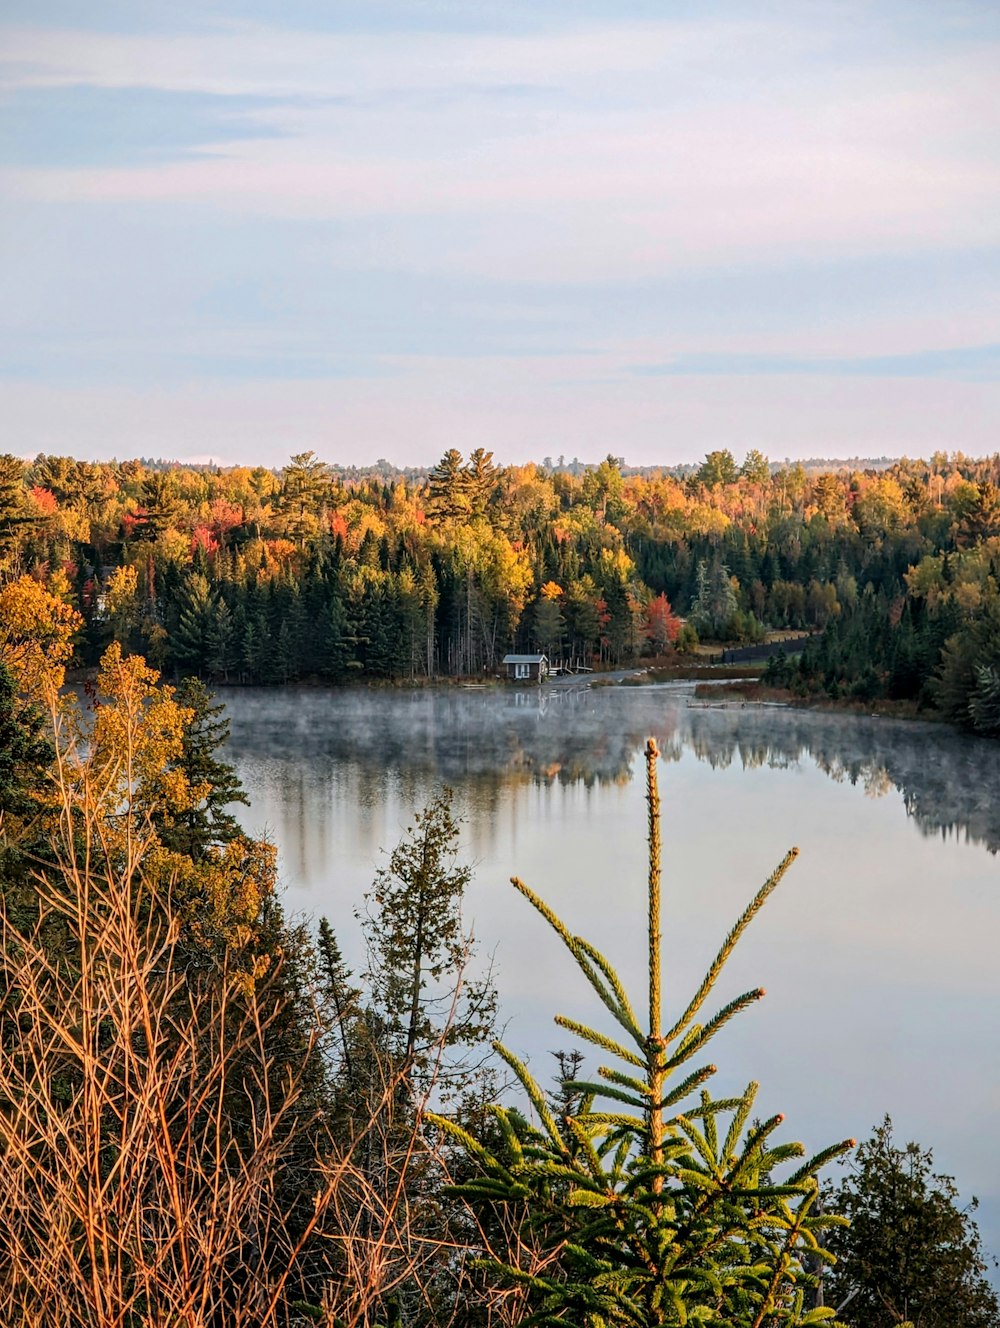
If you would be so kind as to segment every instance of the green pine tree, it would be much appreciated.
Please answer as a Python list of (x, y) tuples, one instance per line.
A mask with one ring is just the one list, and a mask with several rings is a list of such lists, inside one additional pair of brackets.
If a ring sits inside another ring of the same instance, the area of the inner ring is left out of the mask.
[(176, 763), (192, 786), (203, 786), (203, 796), (195, 805), (182, 811), (166, 808), (167, 816), (158, 818), (157, 830), (166, 848), (185, 854), (198, 863), (208, 854), (209, 850), (234, 840), (242, 834), (238, 821), (229, 809), (233, 804), (249, 802), (235, 769), (218, 755), (229, 737), (230, 725), (223, 703), (215, 703), (212, 694), (199, 678), (190, 677), (183, 680), (176, 692), (176, 702), (194, 713), (183, 730), (181, 754)]
[[(698, 1061), (715, 1033), (764, 994), (757, 989), (731, 1000), (703, 1024), (700, 1014), (734, 948), (795, 858), (790, 852), (734, 925), (695, 995), (673, 1022), (665, 1021), (661, 988), (660, 853), (656, 744), (646, 745), (649, 840), (648, 1012), (640, 1018), (614, 969), (593, 945), (571, 933), (543, 902), (516, 878), (513, 884), (558, 934), (620, 1030), (616, 1038), (560, 1015), (555, 1022), (610, 1056), (616, 1064), (600, 1067), (597, 1081), (563, 1081), (562, 1092), (581, 1095), (577, 1108), (558, 1121), (544, 1093), (514, 1054), (497, 1044), (533, 1105), (539, 1125), (526, 1131), (511, 1108), (493, 1107), (504, 1147), (490, 1150), (449, 1117), (432, 1118), (478, 1165), (478, 1174), (454, 1188), (475, 1209), (488, 1215), (501, 1208), (520, 1216), (505, 1254), (495, 1250), (482, 1262), (495, 1279), (528, 1294), (530, 1323), (545, 1325), (583, 1324), (584, 1328), (649, 1328), (697, 1323), (740, 1328), (789, 1328), (830, 1319), (833, 1311), (812, 1305), (817, 1280), (804, 1259), (827, 1260), (817, 1236), (839, 1220), (817, 1211), (817, 1170), (853, 1142), (836, 1145), (801, 1164), (802, 1145), (771, 1142), (782, 1116), (751, 1124), (757, 1084), (735, 1097), (713, 1100), (704, 1086), (716, 1068)], [(794, 1167), (789, 1175), (777, 1175), (785, 1163)]]
[(2, 454), (0, 458), (0, 559), (6, 559), (16, 551), (23, 532), (35, 519), (28, 509), (27, 498), (24, 482), (24, 466), (20, 460), (9, 454)]
[(32, 815), (39, 807), (38, 802), (54, 752), (45, 730), (44, 718), (37, 708), (23, 703), (19, 698), (14, 677), (7, 665), (0, 659), (0, 895), (6, 896), (16, 884), (23, 884), (28, 875), (28, 860), (38, 850), (37, 833), (31, 826)]
[(532, 611), (532, 639), (535, 645), (553, 659), (560, 658), (566, 626), (558, 599), (543, 596), (537, 602)]
[(463, 463), (462, 453), (453, 448), (448, 450), (428, 475), (429, 514), (438, 519), (459, 520), (470, 515), (471, 503), (468, 473)]
[(0, 659), (0, 834), (8, 817), (23, 817), (33, 806), (32, 792), (37, 789), (53, 755), (52, 745), (44, 733), (44, 720), (40, 711), (19, 701), (14, 677), (6, 663)]
[(477, 447), (471, 454), (465, 468), (466, 484), (470, 509), (473, 515), (484, 516), (496, 493), (500, 473), (493, 460), (493, 453)]
[(171, 656), (181, 671), (200, 673), (206, 666), (209, 639), (215, 617), (215, 608), (211, 589), (208, 581), (201, 573), (193, 572), (184, 579), (178, 599), (178, 614), (177, 623), (170, 639)]
[(370, 967), (367, 977), (372, 1002), (390, 1032), (399, 1065), (412, 1092), (422, 1091), (434, 1077), (440, 1087), (457, 1094), (469, 1084), (469, 1057), (492, 1036), (497, 1000), (491, 978), (473, 978), (467, 970), (475, 951), (471, 937), (462, 926), (461, 904), (472, 870), (457, 859), (459, 822), (452, 810), (453, 791), (445, 787), (424, 809), (416, 813), (408, 832), (390, 855), (388, 866), (379, 871), (371, 892), (365, 896), (367, 910), (361, 917), (369, 947)]
[(1000, 736), (1000, 673), (994, 665), (979, 664), (975, 668), (975, 689), (968, 703), (969, 716), (972, 728), (977, 732), (989, 736)]
[(216, 602), (207, 627), (205, 642), (205, 662), (208, 670), (214, 677), (228, 683), (230, 670), (234, 667), (236, 659), (236, 630), (232, 613), (226, 601), (220, 597)]

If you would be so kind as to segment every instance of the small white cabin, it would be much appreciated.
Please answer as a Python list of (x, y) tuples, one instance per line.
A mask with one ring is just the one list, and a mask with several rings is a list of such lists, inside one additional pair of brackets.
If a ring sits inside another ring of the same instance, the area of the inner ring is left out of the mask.
[(540, 683), (548, 674), (549, 670), (548, 660), (546, 654), (507, 654), (502, 661), (506, 679), (513, 681), (531, 681)]

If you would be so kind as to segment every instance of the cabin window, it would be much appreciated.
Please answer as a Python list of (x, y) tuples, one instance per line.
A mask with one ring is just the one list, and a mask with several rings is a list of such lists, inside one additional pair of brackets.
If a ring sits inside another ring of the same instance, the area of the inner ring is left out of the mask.
[(515, 679), (526, 679), (530, 677), (530, 666), (526, 663), (517, 663), (515, 666)]

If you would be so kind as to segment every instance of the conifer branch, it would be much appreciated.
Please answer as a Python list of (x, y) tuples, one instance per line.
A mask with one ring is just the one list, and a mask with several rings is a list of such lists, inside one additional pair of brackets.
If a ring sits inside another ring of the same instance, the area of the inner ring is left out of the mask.
[[(543, 901), (519, 878), (511, 877), (511, 883), (545, 919), (561, 938), (599, 998), (617, 1022), (642, 1046), (644, 1041), (620, 981), (607, 961), (592, 946), (571, 934), (551, 908)], [(608, 976), (611, 990), (601, 981), (595, 966)]]
[(509, 1065), (524, 1088), (547, 1132), (562, 1154), (566, 1153), (566, 1147), (554, 1118), (546, 1103), (543, 1092), (524, 1064), (498, 1040), (492, 1044), (494, 1049)]
[(706, 1000), (737, 943), (777, 886), (799, 852), (798, 848), (792, 848), (757, 893), (730, 931), (697, 992), (681, 1017), (668, 1033), (665, 1040), (668, 1044), (684, 1031)]
[(597, 1073), (604, 1079), (624, 1087), (633, 1089), (638, 1095), (648, 1097), (650, 1091), (648, 1083), (608, 1067), (600, 1066)]
[(668, 1072), (683, 1063), (708, 1042), (730, 1019), (762, 998), (766, 994), (764, 988), (758, 988), (736, 998), (725, 1006), (705, 1025), (699, 1028), (693, 1037), (686, 1038), (676, 1054), (667, 1061), (665, 1068)]
[(621, 1013), (626, 1019), (619, 1019), (633, 1034), (638, 1044), (644, 1047), (645, 1041), (630, 1001), (622, 983), (615, 970), (599, 951), (582, 937), (574, 937), (574, 940), (585, 955), (596, 964), (608, 982), (620, 1005)]
[(558, 1025), (584, 1039), (619, 1057), (634, 1066), (641, 1067), (645, 1066), (645, 1061), (611, 1038), (577, 1021), (562, 1015), (555, 1015), (554, 1022)]
[(735, 1153), (736, 1146), (742, 1134), (753, 1106), (760, 1085), (755, 1081), (750, 1081), (741, 1099), (727, 1134), (723, 1147), (723, 1156), (728, 1159)]

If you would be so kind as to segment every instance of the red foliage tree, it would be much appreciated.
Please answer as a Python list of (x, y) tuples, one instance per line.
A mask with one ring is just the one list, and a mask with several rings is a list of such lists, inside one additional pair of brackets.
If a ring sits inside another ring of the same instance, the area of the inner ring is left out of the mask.
[(680, 620), (673, 612), (666, 595), (662, 593), (650, 601), (646, 609), (644, 634), (651, 644), (655, 654), (662, 654), (676, 642), (680, 629)]

